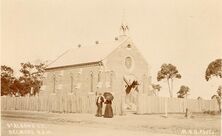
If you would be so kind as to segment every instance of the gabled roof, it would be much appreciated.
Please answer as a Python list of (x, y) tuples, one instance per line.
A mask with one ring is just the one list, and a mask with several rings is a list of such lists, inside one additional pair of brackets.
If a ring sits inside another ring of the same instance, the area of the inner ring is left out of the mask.
[(83, 64), (93, 63), (102, 61), (104, 59), (118, 47), (128, 39), (128, 37), (126, 36), (124, 37), (123, 37), (118, 40), (116, 40), (111, 43), (106, 43), (108, 44), (102, 43), (101, 43), (89, 46), (83, 46), (78, 48), (74, 48), (70, 49), (61, 55), (51, 63), (48, 65), (47, 69), (62, 67)]

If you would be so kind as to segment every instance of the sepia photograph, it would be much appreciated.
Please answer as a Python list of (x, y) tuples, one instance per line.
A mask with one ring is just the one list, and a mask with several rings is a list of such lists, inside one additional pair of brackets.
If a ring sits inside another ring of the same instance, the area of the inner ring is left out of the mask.
[(1, 47), (1, 83), (1, 119), (1, 136), (221, 136), (222, 66), (222, 0), (217, 0), (1, 0)]

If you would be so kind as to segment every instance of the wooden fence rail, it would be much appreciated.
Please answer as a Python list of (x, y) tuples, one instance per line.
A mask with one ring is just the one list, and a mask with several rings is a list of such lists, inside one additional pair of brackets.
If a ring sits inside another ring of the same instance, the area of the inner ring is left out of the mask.
[[(96, 114), (96, 103), (95, 105), (96, 97), (93, 93), (89, 95), (83, 95), (79, 96), (75, 95), (64, 95), (66, 96), (54, 95), (37, 97), (17, 97), (1, 96), (1, 110), (15, 110), (38, 111), (56, 112), (75, 113), (89, 113)], [(149, 96), (141, 94), (142, 95), (138, 95), (137, 104), (137, 114), (156, 113), (165, 113), (166, 110), (169, 113), (184, 113), (187, 107), (193, 112), (216, 111), (219, 109), (218, 104), (216, 100), (207, 100), (185, 99), (173, 98), (161, 97)], [(124, 100), (124, 96), (114, 96), (113, 107), (114, 114), (121, 114), (124, 112), (123, 108)]]
[[(66, 95), (62, 96), (58, 95), (42, 96), (28, 97), (18, 97), (2, 96), (1, 99), (1, 110), (16, 110), (37, 111), (55, 112), (74, 113), (90, 113), (95, 114), (97, 109), (96, 104), (96, 98), (95, 94), (90, 94), (88, 95), (83, 95), (79, 96), (75, 95)], [(120, 106), (121, 108), (120, 103), (116, 102), (121, 98), (116, 96), (112, 106), (113, 108), (113, 112), (116, 114), (120, 114), (121, 111)]]
[(169, 113), (184, 113), (187, 107), (191, 112), (195, 112), (214, 111), (218, 111), (219, 109), (218, 104), (216, 100), (206, 100), (188, 99), (174, 98), (160, 97), (143, 95), (139, 95), (138, 98), (137, 114), (156, 113), (165, 113), (166, 110)]
[(51, 95), (52, 96), (30, 97), (9, 97), (7, 96), (1, 97), (1, 109), (4, 110), (20, 110), (35, 111), (39, 111), (58, 112), (77, 113), (95, 113), (96, 109), (95, 100), (95, 95), (86, 95), (82, 96), (70, 95), (65, 96)]

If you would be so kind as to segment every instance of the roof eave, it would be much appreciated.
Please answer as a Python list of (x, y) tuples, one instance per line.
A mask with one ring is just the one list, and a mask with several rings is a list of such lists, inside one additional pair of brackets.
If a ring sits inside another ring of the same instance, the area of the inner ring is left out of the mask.
[(88, 65), (101, 65), (102, 63), (102, 61), (97, 61), (95, 62), (84, 63), (69, 65), (62, 66), (50, 67), (49, 67), (44, 70), (49, 70), (58, 69), (65, 68), (74, 67)]

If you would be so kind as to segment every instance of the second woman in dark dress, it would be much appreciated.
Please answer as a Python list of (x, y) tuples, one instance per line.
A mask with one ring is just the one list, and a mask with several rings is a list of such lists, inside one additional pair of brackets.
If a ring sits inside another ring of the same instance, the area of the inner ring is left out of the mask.
[(106, 105), (104, 114), (104, 118), (112, 118), (113, 116), (112, 102), (112, 100), (106, 100), (105, 103)]

